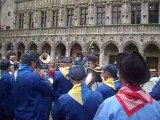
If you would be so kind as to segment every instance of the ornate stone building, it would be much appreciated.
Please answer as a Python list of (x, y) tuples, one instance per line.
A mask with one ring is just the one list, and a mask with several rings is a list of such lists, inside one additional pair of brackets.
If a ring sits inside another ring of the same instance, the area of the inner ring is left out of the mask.
[(135, 50), (139, 51), (146, 59), (148, 64), (150, 68), (160, 69), (160, 9), (160, 0), (5, 0), (1, 6), (1, 14), (0, 51), (2, 56), (4, 56), (8, 50), (14, 50), (16, 53), (19, 59), (24, 51), (33, 50), (41, 52), (45, 52), (49, 53), (53, 61), (62, 56), (70, 56), (75, 57), (79, 54), (83, 52), (87, 52), (89, 46), (92, 41), (93, 43), (91, 49), (99, 58), (100, 65), (114, 62), (115, 56), (117, 53), (125, 51), (128, 52)]

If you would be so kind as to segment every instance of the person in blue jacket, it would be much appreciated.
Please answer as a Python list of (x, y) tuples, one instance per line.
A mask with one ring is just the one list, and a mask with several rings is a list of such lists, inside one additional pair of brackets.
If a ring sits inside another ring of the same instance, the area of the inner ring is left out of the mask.
[(150, 94), (155, 100), (160, 101), (160, 79), (153, 88), (151, 92), (150, 93)]
[(102, 75), (104, 79), (103, 83), (95, 90), (98, 91), (103, 95), (103, 98), (104, 100), (116, 94), (121, 87), (121, 84), (119, 80), (118, 81), (117, 72), (117, 68), (115, 64), (111, 64), (102, 68), (103, 72)]
[(0, 70), (1, 68), (0, 75), (1, 73), (0, 80), (0, 120), (14, 120), (13, 116), (11, 112), (8, 107), (10, 107), (9, 102), (10, 104), (11, 94), (11, 93), (13, 85), (11, 80), (10, 79), (11, 75), (9, 74), (10, 70), (11, 63), (10, 62), (8, 59), (2, 59), (0, 62)]
[(83, 79), (85, 78), (86, 74), (84, 67), (80, 65), (74, 65), (74, 66), (70, 68), (69, 73), (68, 75), (72, 82), (74, 86), (73, 87), (68, 93), (61, 96), (58, 100), (57, 104), (55, 105), (53, 110), (52, 113), (53, 120), (93, 120), (93, 118), (98, 108), (102, 102), (103, 100), (102, 96), (99, 92), (91, 91), (86, 84), (85, 84)]
[(52, 92), (52, 88), (48, 81), (45, 80), (36, 72), (34, 70), (36, 67), (39, 60), (37, 54), (34, 52), (30, 51), (23, 54), (22, 59), (21, 65), (19, 69), (12, 79), (16, 81), (15, 82), (12, 93), (13, 98), (14, 110), (15, 119), (18, 120), (48, 120), (48, 119), (50, 112), (52, 101), (51, 102)]
[(150, 78), (150, 73), (146, 63), (143, 57), (139, 53), (135, 52), (129, 54), (123, 53), (118, 54), (117, 59), (117, 67), (119, 71), (120, 79), (121, 80), (123, 85), (121, 89), (119, 90), (117, 94), (107, 99), (102, 103), (97, 111), (95, 116), (93, 120), (160, 120), (160, 104), (155, 100), (145, 91), (141, 88), (141, 84), (143, 84), (149, 80)]

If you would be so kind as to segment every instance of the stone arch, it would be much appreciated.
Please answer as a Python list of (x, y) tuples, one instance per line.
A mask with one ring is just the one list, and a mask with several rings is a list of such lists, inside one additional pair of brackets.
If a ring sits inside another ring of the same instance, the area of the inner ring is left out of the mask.
[(79, 57), (77, 56), (82, 55), (82, 48), (80, 44), (75, 42), (74, 45), (73, 43), (70, 49), (70, 56), (74, 58)]
[(115, 62), (116, 58), (116, 56), (119, 52), (119, 50), (117, 44), (116, 44), (113, 42), (107, 42), (109, 43), (105, 44), (104, 53), (104, 61), (103, 62), (105, 65), (109, 63), (109, 64), (113, 64)]
[(74, 41), (70, 43), (69, 46), (70, 51), (72, 47), (76, 44), (78, 44), (82, 49), (83, 47), (83, 46), (81, 42), (77, 41)]
[(149, 68), (150, 69), (156, 69), (157, 71), (160, 70), (159, 63), (160, 59), (159, 55), (160, 57), (160, 49), (157, 43), (155, 42), (151, 42), (147, 43), (143, 46), (145, 46), (144, 49), (144, 56), (146, 57), (146, 61)]
[(145, 51), (146, 47), (149, 47), (147, 46), (153, 44), (154, 45), (160, 49), (160, 44), (158, 42), (154, 41), (150, 41), (146, 43), (145, 43), (143, 48), (144, 48)]
[[(94, 42), (91, 41), (87, 43), (86, 45), (87, 47), (86, 48), (87, 52), (86, 50), (87, 53), (91, 53), (95, 54), (98, 58), (98, 62), (96, 63), (99, 63), (100, 53), (100, 49), (99, 44), (96, 43), (98, 42), (92, 41)], [(83, 55), (85, 56), (84, 52)], [(92, 44), (91, 45), (91, 43), (92, 43)]]
[(64, 44), (60, 42), (56, 44), (55, 47), (55, 55), (56, 61), (60, 61), (64, 56), (65, 58), (66, 52), (66, 48), (65, 44)]
[(137, 44), (137, 43), (133, 41), (129, 41), (125, 43), (123, 47), (123, 51), (125, 52), (129, 52), (129, 53), (133, 51), (135, 51), (139, 52), (140, 48)]
[(11, 42), (7, 42), (5, 45), (5, 50), (6, 52), (14, 49), (13, 47), (13, 43)]
[(32, 42), (29, 43), (27, 48), (29, 48), (26, 50), (31, 51), (29, 50), (33, 51), (37, 51), (38, 47), (36, 43), (32, 41)]
[(48, 42), (44, 42), (41, 46), (40, 48), (42, 53), (48, 53), (50, 56), (51, 52), (51, 46)]
[(139, 52), (139, 47), (136, 42), (132, 41), (128, 41), (130, 42), (126, 42), (124, 45), (123, 50), (125, 52), (132, 53), (130, 52), (135, 51)]
[(22, 43), (18, 43), (17, 48), (17, 56), (18, 62), (20, 60), (25, 51), (25, 45)]

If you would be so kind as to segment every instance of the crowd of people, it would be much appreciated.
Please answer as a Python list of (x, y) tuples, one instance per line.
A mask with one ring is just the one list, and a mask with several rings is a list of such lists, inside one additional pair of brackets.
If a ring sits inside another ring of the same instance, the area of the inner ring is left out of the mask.
[[(119, 53), (116, 57), (116, 64), (110, 64), (99, 68), (97, 62), (97, 57), (93, 54), (86, 55), (84, 59), (80, 58), (73, 62), (69, 59), (64, 59), (59, 67), (53, 68), (49, 67), (47, 73), (38, 69), (40, 66), (40, 60), (38, 55), (32, 51), (28, 51), (22, 55), (20, 63), (15, 62), (15, 53), (10, 53), (7, 57), (0, 60), (0, 74), (1, 72), (0, 80), (0, 120), (48, 120), (51, 113), (51, 115), (53, 120), (151, 120), (160, 120), (160, 99), (160, 81), (158, 81), (150, 92), (146, 92), (142, 87), (142, 85), (149, 81), (151, 77), (150, 72), (144, 59), (138, 52), (126, 53)], [(53, 79), (52, 83), (50, 79)]]

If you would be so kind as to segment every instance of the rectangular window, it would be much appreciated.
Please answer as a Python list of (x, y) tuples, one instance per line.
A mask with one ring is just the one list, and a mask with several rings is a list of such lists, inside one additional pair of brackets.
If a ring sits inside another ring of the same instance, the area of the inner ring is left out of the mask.
[(104, 25), (105, 23), (105, 6), (100, 6), (102, 7), (97, 7), (97, 25)]
[(58, 10), (54, 11), (53, 12), (53, 18), (52, 25), (53, 27), (57, 27), (58, 25)]
[(29, 28), (33, 28), (34, 26), (33, 14), (34, 13), (30, 12), (28, 18), (29, 19), (28, 22), (28, 26)]
[(24, 27), (24, 13), (20, 13), (22, 14), (19, 14), (19, 29), (23, 29)]
[(80, 8), (80, 25), (87, 25), (88, 23), (88, 8)]
[(112, 6), (112, 24), (121, 24), (121, 5), (114, 5), (116, 6)]
[(42, 11), (41, 14), (41, 27), (44, 28), (46, 27), (46, 24), (47, 20), (46, 22), (47, 18), (47, 12), (46, 11)]
[(149, 6), (149, 23), (158, 23), (159, 21), (159, 3), (150, 3)]
[(10, 13), (12, 12), (8, 12), (8, 16), (10, 16)]
[(67, 12), (67, 26), (73, 26), (74, 16), (74, 12), (73, 14), (74, 10), (75, 9), (68, 9)]
[(141, 4), (135, 4), (131, 5), (131, 24), (140, 24), (141, 22)]
[(6, 30), (10, 30), (10, 26), (6, 26)]

